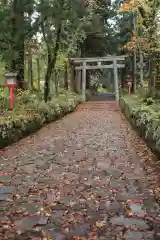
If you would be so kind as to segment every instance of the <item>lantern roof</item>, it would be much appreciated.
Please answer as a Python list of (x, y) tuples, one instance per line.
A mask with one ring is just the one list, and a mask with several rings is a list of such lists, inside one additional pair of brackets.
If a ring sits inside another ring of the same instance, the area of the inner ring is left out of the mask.
[(7, 72), (9, 73), (5, 73), (5, 77), (17, 77), (18, 73), (16, 72)]

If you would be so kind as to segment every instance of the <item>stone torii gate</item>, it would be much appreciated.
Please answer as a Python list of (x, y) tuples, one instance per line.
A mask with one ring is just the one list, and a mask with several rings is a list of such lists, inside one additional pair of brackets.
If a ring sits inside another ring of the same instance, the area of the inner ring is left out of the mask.
[[(70, 58), (71, 63), (73, 64), (76, 71), (82, 70), (82, 95), (84, 102), (86, 99), (86, 70), (91, 69), (113, 69), (114, 75), (114, 83), (116, 100), (119, 100), (119, 93), (118, 74), (118, 68), (124, 68), (126, 64), (118, 63), (118, 61), (124, 61), (127, 56), (126, 55), (122, 55), (120, 56), (110, 56), (102, 57), (84, 58)], [(108, 64), (105, 62), (112, 62), (112, 64)], [(76, 65), (78, 64), (79, 66)]]

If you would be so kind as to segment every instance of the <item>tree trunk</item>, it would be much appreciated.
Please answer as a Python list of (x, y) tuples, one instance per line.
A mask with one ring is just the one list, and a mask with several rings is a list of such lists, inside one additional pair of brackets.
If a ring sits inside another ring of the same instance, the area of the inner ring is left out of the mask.
[(136, 89), (136, 52), (135, 50), (133, 54), (132, 65), (132, 87), (131, 92), (134, 93), (135, 93)]
[(121, 81), (122, 89), (124, 89), (126, 84), (126, 68), (127, 67), (121, 69)]
[(156, 67), (155, 65), (156, 69), (156, 75), (155, 84), (155, 88), (158, 90), (160, 90), (160, 58), (159, 54), (157, 54), (156, 61)]
[(90, 89), (90, 72), (88, 71), (86, 71), (86, 89)]
[[(19, 56), (17, 60), (16, 61), (16, 68), (18, 72), (18, 80), (19, 88), (23, 88), (24, 86), (24, 43), (22, 43), (22, 44), (17, 52), (19, 52)], [(32, 80), (33, 81), (33, 77)], [(32, 83), (33, 86), (33, 82)]]
[(143, 69), (144, 59), (143, 54), (144, 53), (140, 52), (140, 83), (142, 87), (143, 85), (143, 79), (144, 81), (143, 77), (144, 79), (143, 73)]
[(149, 74), (149, 87), (150, 91), (153, 91), (155, 88), (155, 59), (153, 53), (150, 57), (150, 67), (149, 71), (150, 69)]
[(18, 84), (20, 88), (23, 88), (24, 80), (24, 12), (23, 1), (19, 0), (14, 0), (12, 4), (12, 47), (11, 61), (10, 65), (11, 71), (17, 71), (18, 73)]
[(51, 76), (55, 67), (56, 62), (57, 58), (57, 56), (59, 48), (60, 41), (61, 35), (62, 26), (62, 22), (61, 21), (57, 29), (56, 38), (55, 46), (53, 54), (53, 55), (52, 59), (51, 56), (49, 52), (48, 53), (48, 62), (47, 71), (45, 76), (44, 93), (44, 99), (46, 103), (48, 101), (49, 91), (50, 93), (49, 84), (51, 77)]
[(153, 64), (153, 57), (154, 56), (150, 55), (149, 60), (149, 81), (148, 86), (149, 84), (149, 90), (152, 90), (152, 78)]
[[(136, 66), (136, 49), (134, 49), (133, 56), (133, 61), (132, 76), (132, 87), (131, 92), (134, 93), (135, 93), (136, 89), (136, 69), (137, 71)], [(133, 14), (133, 30), (136, 34), (137, 37), (137, 11), (134, 11)]]
[[(44, 91), (44, 99), (46, 103), (48, 100), (49, 95), (50, 91), (50, 87), (49, 85), (50, 81), (53, 71), (54, 67), (53, 69), (52, 61), (49, 60), (48, 62), (47, 71), (45, 76)], [(55, 67), (55, 62), (54, 65)]]
[(32, 56), (31, 49), (29, 46), (28, 57), (28, 81), (30, 89), (33, 89), (33, 71), (32, 60)]
[(76, 87), (75, 76), (75, 72), (74, 67), (72, 63), (70, 63), (70, 87), (73, 92), (76, 92)]
[(64, 76), (64, 87), (67, 91), (68, 89), (68, 65), (66, 61), (65, 63)]
[(54, 77), (55, 90), (56, 96), (58, 96), (58, 81), (59, 83), (58, 79), (59, 75), (57, 71), (55, 71), (55, 79)]
[(76, 89), (77, 93), (80, 93), (82, 89), (82, 85), (81, 80), (82, 74), (81, 70), (77, 70), (76, 73)]
[(40, 93), (40, 67), (39, 58), (37, 58), (37, 69), (38, 83), (38, 93)]
[(15, 72), (16, 70), (16, 61), (15, 57), (16, 45), (16, 41), (15, 43), (17, 29), (16, 26), (16, 10), (17, 2), (18, 1), (14, 0), (12, 4), (11, 23), (12, 27), (11, 40), (11, 58), (8, 60), (10, 60), (8, 65), (7, 67), (9, 71), (11, 71)]

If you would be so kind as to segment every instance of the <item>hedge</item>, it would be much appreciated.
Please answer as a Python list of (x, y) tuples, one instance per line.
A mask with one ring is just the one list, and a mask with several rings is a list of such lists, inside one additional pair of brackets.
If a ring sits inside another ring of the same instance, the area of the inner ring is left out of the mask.
[(37, 101), (34, 96), (30, 93), (30, 99), (26, 100), (25, 99), (24, 95), (20, 97), (21, 104), (16, 107), (13, 111), (4, 111), (0, 113), (0, 149), (1, 149), (8, 145), (13, 143), (30, 134), (36, 131), (46, 124), (64, 116), (66, 114), (71, 112), (75, 110), (76, 106), (81, 102), (81, 97), (70, 92), (66, 92), (61, 94), (57, 98), (55, 97), (46, 104), (44, 101)]
[(160, 105), (155, 102), (154, 101), (152, 105), (150, 102), (149, 106), (142, 98), (141, 100), (139, 96), (122, 96), (120, 100), (120, 105), (123, 112), (126, 117), (142, 138), (146, 141), (147, 145), (151, 148), (152, 151), (158, 155), (160, 155), (160, 110), (159, 106)]

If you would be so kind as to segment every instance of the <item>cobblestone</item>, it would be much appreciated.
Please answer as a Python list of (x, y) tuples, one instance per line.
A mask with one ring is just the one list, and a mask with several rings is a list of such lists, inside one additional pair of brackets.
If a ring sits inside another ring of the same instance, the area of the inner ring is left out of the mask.
[(24, 139), (13, 145), (5, 149), (1, 154), (0, 159), (1, 163), (0, 182), (0, 240), (27, 240), (31, 239), (42, 240), (46, 239), (67, 240), (75, 239), (84, 240), (109, 240), (113, 239), (134, 240), (151, 240), (159, 238), (160, 227), (159, 223), (160, 213), (156, 198), (157, 186), (159, 185), (158, 177), (154, 178), (156, 173), (153, 164), (150, 170), (150, 174), (146, 174), (142, 167), (150, 167), (149, 163), (154, 156), (137, 136), (123, 117), (118, 107), (115, 102), (107, 103), (95, 103), (83, 103), (75, 113), (69, 115), (60, 120), (50, 124), (42, 129), (34, 135)]

